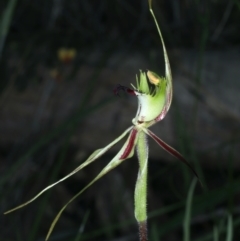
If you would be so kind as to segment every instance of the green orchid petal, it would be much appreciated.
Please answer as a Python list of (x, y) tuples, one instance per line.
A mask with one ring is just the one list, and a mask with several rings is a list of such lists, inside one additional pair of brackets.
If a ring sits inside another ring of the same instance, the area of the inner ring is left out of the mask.
[(143, 73), (140, 69), (140, 75), (139, 80), (137, 76), (136, 79), (137, 77), (137, 81), (139, 88), (138, 86), (138, 91), (141, 93), (150, 94), (150, 90), (149, 85), (146, 74), (144, 71)]
[(133, 127), (131, 126), (126, 130), (117, 138), (115, 140), (105, 147), (97, 150), (93, 152), (87, 160), (75, 169), (70, 173), (61, 179), (54, 183), (48, 186), (38, 193), (38, 194), (28, 201), (6, 212), (3, 214), (7, 214), (23, 207), (27, 205), (35, 200), (45, 192), (59, 183), (65, 180), (79, 171), (94, 161), (100, 157), (105, 153), (113, 146), (123, 138), (131, 131)]
[(52, 232), (56, 224), (62, 213), (69, 204), (73, 201), (87, 189), (99, 179), (123, 162), (125, 160), (133, 156), (134, 153), (134, 149), (138, 139), (138, 130), (134, 128), (131, 132), (127, 140), (121, 149), (117, 154), (102, 170), (94, 179), (79, 192), (72, 198), (66, 203), (56, 216), (51, 225), (47, 235), (46, 239), (47, 241)]

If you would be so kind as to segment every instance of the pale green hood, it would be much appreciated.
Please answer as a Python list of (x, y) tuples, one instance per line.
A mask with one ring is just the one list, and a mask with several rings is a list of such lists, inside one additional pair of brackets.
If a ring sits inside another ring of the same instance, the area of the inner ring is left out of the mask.
[(134, 91), (138, 98), (138, 108), (137, 113), (135, 119), (139, 122), (148, 122), (153, 120), (159, 116), (162, 112), (164, 109), (167, 100), (166, 95), (167, 82), (165, 78), (164, 77), (160, 77), (156, 74), (150, 71), (147, 72), (147, 73), (140, 71), (140, 75), (139, 79), (137, 76), (137, 87), (133, 86), (134, 87)]

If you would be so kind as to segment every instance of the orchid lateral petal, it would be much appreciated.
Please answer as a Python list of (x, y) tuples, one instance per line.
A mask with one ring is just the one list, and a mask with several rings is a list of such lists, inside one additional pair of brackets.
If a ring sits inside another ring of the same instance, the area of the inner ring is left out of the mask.
[(179, 160), (183, 162), (185, 165), (189, 167), (189, 168), (194, 174), (198, 179), (200, 181), (198, 176), (196, 172), (193, 168), (181, 154), (176, 150), (170, 146), (162, 140), (152, 132), (148, 129), (143, 128), (144, 132), (146, 133), (158, 144), (166, 151), (175, 157)]
[(126, 130), (117, 138), (115, 140), (105, 147), (97, 150), (93, 152), (85, 162), (84, 162), (70, 173), (61, 179), (54, 183), (48, 186), (38, 193), (38, 194), (28, 201), (4, 213), (5, 214), (7, 214), (23, 207), (27, 205), (35, 200), (45, 192), (54, 186), (61, 182), (65, 180), (79, 171), (100, 157), (105, 153), (113, 146), (123, 138), (127, 135), (126, 134), (130, 132), (133, 127), (131, 126)]
[(136, 137), (138, 133), (138, 130), (134, 128), (130, 134), (128, 139), (122, 149), (123, 151), (120, 157), (120, 160), (128, 158), (128, 157), (131, 153), (133, 148), (134, 148), (136, 144), (136, 139), (137, 141)]
[(87, 189), (99, 179), (116, 167), (125, 160), (133, 156), (134, 152), (134, 150), (138, 137), (138, 130), (134, 128), (133, 128), (127, 140), (121, 149), (117, 154), (102, 170), (94, 179), (79, 192), (72, 198), (66, 203), (56, 216), (51, 225), (46, 238), (47, 241), (52, 232), (56, 224), (62, 213), (69, 204), (73, 201)]

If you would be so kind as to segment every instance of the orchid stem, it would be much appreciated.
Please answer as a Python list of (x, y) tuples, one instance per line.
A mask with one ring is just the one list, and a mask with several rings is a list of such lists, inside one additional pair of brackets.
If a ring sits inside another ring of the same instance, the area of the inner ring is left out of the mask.
[(146, 241), (148, 240), (147, 233), (147, 220), (144, 222), (139, 222), (139, 240), (142, 241)]
[(148, 147), (147, 143), (146, 134), (142, 131), (140, 131), (139, 134), (137, 144), (137, 148), (139, 163), (139, 169), (136, 186), (135, 191), (135, 216), (139, 226), (139, 229), (140, 241), (147, 241), (147, 181), (148, 159)]

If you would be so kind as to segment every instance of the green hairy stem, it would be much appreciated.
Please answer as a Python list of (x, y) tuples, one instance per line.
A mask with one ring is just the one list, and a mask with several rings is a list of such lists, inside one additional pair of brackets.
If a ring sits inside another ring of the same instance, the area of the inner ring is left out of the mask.
[(137, 144), (136, 146), (138, 154), (139, 164), (139, 169), (136, 186), (135, 189), (135, 217), (138, 223), (139, 223), (140, 241), (144, 241), (147, 240), (147, 184), (148, 162), (148, 148), (146, 134), (142, 131), (140, 131), (139, 134)]

